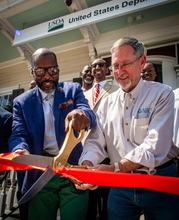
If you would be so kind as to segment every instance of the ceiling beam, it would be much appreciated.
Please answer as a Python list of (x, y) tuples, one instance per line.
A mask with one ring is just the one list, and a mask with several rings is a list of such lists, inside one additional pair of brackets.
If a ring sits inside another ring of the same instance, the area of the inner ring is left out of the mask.
[(9, 1), (7, 0), (3, 0), (1, 1), (0, 2), (0, 12), (2, 12), (6, 10), (14, 7), (24, 2), (24, 1), (28, 1), (26, 0), (13, 0)]
[[(4, 19), (0, 18), (0, 30), (5, 37), (7, 37), (7, 38), (11, 43), (11, 45), (14, 39), (14, 36), (15, 30), (6, 19)], [(27, 59), (28, 62), (31, 63), (31, 57), (32, 53), (36, 50), (28, 43), (21, 45), (16, 47), (16, 48), (20, 54), (20, 55), (22, 58), (23, 59)]]
[[(79, 29), (82, 34), (84, 38), (84, 43), (87, 44), (89, 52), (89, 57), (90, 55), (91, 62), (95, 59), (97, 58), (97, 51), (95, 47), (95, 39), (99, 36), (99, 32), (95, 24), (92, 24), (84, 27), (80, 27)], [(85, 0), (77, 1), (79, 0), (72, 0), (72, 4), (69, 6), (67, 6), (70, 13), (72, 13), (83, 10), (84, 9), (88, 8), (88, 6)], [(63, 1), (66, 3), (66, 0)]]
[(22, 1), (20, 4), (13, 6), (15, 7), (8, 8), (8, 11), (7, 9), (1, 12), (1, 17), (5, 18), (16, 15), (17, 14), (32, 8), (33, 7), (35, 7), (41, 4), (48, 2), (49, 0), (26, 0)]

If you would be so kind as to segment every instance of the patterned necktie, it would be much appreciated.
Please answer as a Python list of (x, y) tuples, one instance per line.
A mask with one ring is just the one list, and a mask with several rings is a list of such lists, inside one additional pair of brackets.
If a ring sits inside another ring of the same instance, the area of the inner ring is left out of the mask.
[(100, 84), (96, 84), (94, 89), (93, 100), (93, 104), (95, 104), (99, 96), (100, 92)]

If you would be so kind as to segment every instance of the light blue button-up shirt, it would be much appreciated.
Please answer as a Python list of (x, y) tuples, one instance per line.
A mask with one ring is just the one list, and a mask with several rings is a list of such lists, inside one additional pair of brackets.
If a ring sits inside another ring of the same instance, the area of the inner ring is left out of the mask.
[(59, 151), (57, 144), (57, 140), (56, 139), (54, 122), (53, 109), (54, 97), (54, 93), (48, 93), (48, 94), (43, 92), (43, 91), (39, 89), (40, 93), (41, 91), (43, 102), (43, 107), (45, 124), (44, 135), (44, 148), (43, 146), (44, 151), (48, 153), (53, 155), (57, 155)]

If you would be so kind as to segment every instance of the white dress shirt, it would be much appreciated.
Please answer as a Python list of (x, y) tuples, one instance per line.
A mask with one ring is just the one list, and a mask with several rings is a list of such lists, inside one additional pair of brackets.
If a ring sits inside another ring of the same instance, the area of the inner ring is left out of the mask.
[(179, 146), (179, 88), (175, 90), (174, 89), (175, 99), (175, 104), (174, 108), (175, 112), (174, 123), (174, 132), (173, 139), (174, 143), (178, 148)]
[(45, 124), (44, 135), (44, 148), (43, 146), (44, 151), (48, 153), (53, 155), (57, 155), (59, 153), (59, 149), (58, 149), (56, 137), (55, 132), (54, 120), (53, 111), (54, 93), (45, 93), (41, 90), (39, 89), (40, 93), (41, 91), (43, 102), (43, 107)]
[(170, 87), (160, 83), (143, 81), (142, 78), (138, 84), (130, 94), (127, 94), (120, 89), (109, 95), (106, 99), (102, 101), (97, 111), (98, 121), (96, 126), (91, 131), (84, 145), (84, 149), (79, 161), (80, 165), (84, 160), (89, 160), (95, 165), (101, 162), (106, 157), (109, 155), (111, 162), (119, 162), (123, 157), (135, 163), (138, 163), (142, 165), (150, 172), (152, 172), (156, 166), (163, 164), (179, 153), (179, 149), (172, 145), (174, 110), (174, 94)]

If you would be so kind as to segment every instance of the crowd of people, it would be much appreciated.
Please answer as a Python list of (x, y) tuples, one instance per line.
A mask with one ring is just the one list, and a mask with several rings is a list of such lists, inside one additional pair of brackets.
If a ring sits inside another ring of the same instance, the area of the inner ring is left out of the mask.
[[(179, 90), (172, 91), (170, 87), (164, 84), (156, 82), (157, 70), (154, 64), (146, 61), (146, 56), (144, 52), (144, 44), (133, 37), (124, 37), (115, 42), (111, 49), (111, 63), (114, 79), (119, 85), (115, 85), (107, 80), (108, 66), (104, 59), (100, 58), (95, 59), (90, 65), (85, 65), (81, 73), (82, 84), (69, 82), (59, 82), (59, 66), (55, 53), (46, 48), (37, 49), (32, 56), (31, 73), (34, 79), (29, 85), (29, 90), (15, 98), (13, 102), (13, 114), (0, 107), (0, 131), (9, 131), (4, 133), (0, 132), (0, 142), (1, 152), (13, 151), (20, 152), (24, 155), (34, 154), (52, 157), (57, 155), (64, 141), (71, 120), (75, 133), (85, 128), (86, 132), (84, 140), (75, 146), (67, 162), (73, 165), (85, 165), (88, 169), (135, 174), (156, 175), (178, 177), (177, 158), (179, 154), (178, 105)], [(146, 220), (174, 220), (179, 219), (178, 207), (179, 203), (179, 195), (140, 188), (118, 187), (100, 187), (85, 183), (75, 184), (69, 179), (56, 174), (29, 202), (20, 207), (21, 220), (56, 220), (58, 208), (60, 212), (60, 220), (67, 220), (122, 220), (126, 219), (138, 220), (142, 212)], [(18, 201), (23, 196), (42, 174), (42, 171), (32, 170), (18, 174), (18, 182), (20, 191)]]

